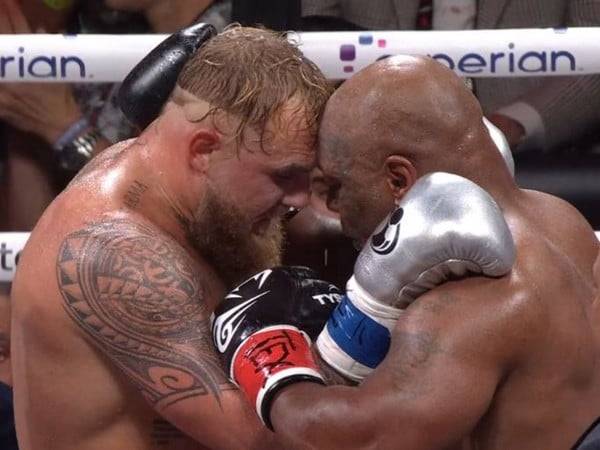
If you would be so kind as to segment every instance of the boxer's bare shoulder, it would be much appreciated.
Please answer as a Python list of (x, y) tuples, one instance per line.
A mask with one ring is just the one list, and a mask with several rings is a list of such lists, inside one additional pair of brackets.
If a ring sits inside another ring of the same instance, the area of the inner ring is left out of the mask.
[[(500, 278), (475, 277), (446, 283), (425, 294), (409, 307), (398, 324), (388, 359), (384, 362), (395, 375), (395, 384), (405, 403), (414, 401), (421, 408), (427, 392), (436, 392), (436, 407), (446, 412), (463, 407), (464, 416), (475, 420), (487, 412), (470, 437), (480, 448), (539, 448), (542, 441), (546, 448), (568, 448), (598, 415), (595, 406), (600, 399), (600, 375), (597, 356), (600, 345), (600, 315), (594, 302), (597, 295), (597, 285), (592, 274), (593, 254), (598, 255), (598, 245), (593, 233), (574, 208), (553, 197), (532, 193), (533, 204), (525, 200), (526, 209), (507, 214), (517, 249), (517, 259), (510, 275)], [(447, 373), (461, 373), (461, 382), (446, 391), (430, 386), (442, 386)], [(438, 425), (442, 432), (458, 429), (456, 421), (445, 431), (443, 418)], [(541, 423), (546, 431), (544, 439), (534, 432)], [(557, 421), (561, 421), (561, 428), (551, 426)], [(464, 428), (456, 436), (469, 434)]]
[[(221, 369), (211, 347), (209, 325), (210, 303), (221, 296), (219, 283), (175, 239), (134, 212), (119, 210), (77, 220), (70, 216), (65, 228), (51, 210), (35, 234), (22, 259), (26, 262), (15, 284), (15, 295), (18, 305), (15, 312), (16, 359), (14, 369), (20, 381), (15, 385), (17, 426), (28, 425), (21, 433), (25, 449), (47, 448), (51, 439), (57, 449), (78, 448), (83, 449), (114, 448), (126, 440), (130, 449), (178, 448), (197, 449), (197, 445), (157, 414), (201, 399), (218, 404), (224, 392), (232, 389)], [(34, 361), (38, 369), (25, 376), (29, 362)], [(52, 383), (48, 380), (44, 367), (52, 369)], [(61, 417), (55, 413), (59, 407), (65, 413)]]
[(127, 220), (113, 219), (89, 225), (66, 236), (60, 247), (57, 260), (57, 279), (65, 310), (87, 337), (107, 354), (134, 380), (145, 397), (159, 409), (191, 396), (208, 395), (219, 397), (220, 385), (227, 384), (218, 362), (210, 348), (209, 311), (206, 304), (207, 287), (201, 283), (201, 276), (195, 262), (178, 243), (148, 226)]
[(97, 155), (83, 167), (71, 181), (69, 187), (76, 185), (89, 174), (101, 170), (105, 171), (114, 166), (130, 149), (142, 145), (138, 139), (134, 138), (119, 142), (106, 149)]
[(543, 238), (543, 241), (547, 244), (551, 243), (561, 249), (564, 256), (574, 260), (576, 264), (584, 267), (589, 270), (598, 253), (600, 246), (591, 226), (578, 210), (571, 204), (553, 195), (537, 191), (523, 191), (525, 200), (520, 217), (527, 220), (532, 237), (536, 235)]

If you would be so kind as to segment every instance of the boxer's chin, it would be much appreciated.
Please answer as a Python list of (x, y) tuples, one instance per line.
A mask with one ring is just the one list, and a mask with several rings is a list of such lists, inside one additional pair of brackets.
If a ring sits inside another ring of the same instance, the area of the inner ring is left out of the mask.
[(354, 248), (360, 252), (368, 240), (368, 236), (366, 237), (360, 236), (359, 234), (349, 227), (347, 223), (342, 222), (342, 233), (351, 241)]
[(280, 264), (283, 238), (283, 227), (279, 218), (274, 218), (267, 224), (262, 224), (258, 233), (253, 223), (236, 204), (209, 190), (202, 205), (198, 210), (194, 221), (190, 226), (188, 231), (193, 244), (207, 262), (212, 265), (228, 288), (232, 288), (250, 276), (260, 271)]

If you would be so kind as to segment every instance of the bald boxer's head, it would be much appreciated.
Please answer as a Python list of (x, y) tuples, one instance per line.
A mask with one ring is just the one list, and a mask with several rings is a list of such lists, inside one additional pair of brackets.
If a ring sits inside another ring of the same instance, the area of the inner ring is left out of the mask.
[(185, 222), (193, 242), (204, 256), (219, 268), (225, 279), (244, 276), (278, 263), (280, 255), (281, 231), (281, 218), (290, 207), (301, 208), (308, 202), (309, 172), (316, 165), (316, 141), (319, 121), (331, 91), (327, 81), (315, 65), (304, 57), (298, 49), (283, 36), (272, 31), (235, 26), (212, 38), (193, 56), (183, 69), (172, 97), (158, 121), (144, 133), (147, 137), (157, 132), (176, 169), (168, 184), (178, 186), (193, 214), (185, 216)]
[(461, 175), (483, 185), (486, 177), (495, 178), (498, 171), (510, 176), (482, 121), (482, 112), (478, 102), (459, 77), (432, 59), (423, 57), (397, 56), (372, 64), (345, 82), (334, 94), (328, 102), (319, 133), (319, 163), (331, 185), (330, 207), (340, 213), (344, 231), (351, 237), (362, 243), (421, 175), (435, 171), (443, 171)]

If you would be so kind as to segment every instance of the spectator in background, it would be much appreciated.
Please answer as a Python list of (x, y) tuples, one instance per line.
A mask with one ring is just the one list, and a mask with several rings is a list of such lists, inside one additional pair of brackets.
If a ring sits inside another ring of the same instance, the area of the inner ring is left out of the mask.
[[(116, 86), (104, 84), (87, 85), (31, 83), (1, 83), (0, 88), (0, 120), (4, 121), (3, 145), (6, 150), (5, 167), (1, 181), (4, 210), (1, 228), (7, 230), (30, 230), (45, 208), (82, 164), (112, 143), (130, 136), (133, 132), (113, 101)], [(60, 2), (32, 0), (0, 0), (0, 34), (42, 32), (54, 33), (66, 31), (78, 10), (78, 3), (73, 1)]]
[[(0, 87), (0, 119), (3, 123), (2, 143), (5, 166), (2, 175), (3, 212), (0, 216), (3, 229), (26, 229), (31, 227), (53, 196), (60, 181), (55, 173), (50, 173), (47, 168), (53, 166), (53, 154), (49, 144), (42, 139), (42, 134), (52, 140), (61, 119), (56, 109), (62, 106), (73, 109), (66, 114), (75, 115), (75, 104), (66, 85), (56, 85), (52, 92), (45, 92), (44, 87), (30, 84), (20, 86), (16, 83), (2, 83)], [(26, 22), (21, 11), (21, 5), (12, 0), (0, 0), (0, 33), (7, 34), (31, 32), (32, 28)], [(44, 28), (50, 32), (57, 31), (63, 27), (71, 10), (55, 11), (43, 6), (45, 14), (41, 14), (42, 7), (41, 2), (23, 2), (23, 7), (31, 7), (30, 16), (37, 16), (32, 22), (34, 29)]]
[[(305, 29), (391, 30), (436, 29), (440, 30), (465, 29), (537, 28), (575, 26), (598, 26), (600, 22), (600, 0), (373, 0), (366, 2), (359, 0), (302, 0), (302, 13)], [(523, 78), (481, 78), (474, 81), (474, 88), (488, 118), (503, 131), (513, 149), (536, 149), (553, 150), (586, 136), (600, 121), (600, 76), (548, 77)]]
[(142, 13), (155, 33), (172, 33), (195, 22), (209, 22), (220, 32), (231, 20), (231, 2), (222, 0), (104, 0), (107, 6), (115, 10)]
[(251, 1), (243, 0), (232, 0), (232, 21), (237, 22), (245, 26), (249, 26), (262, 25), (274, 30), (280, 31), (295, 30), (300, 28), (300, 8), (301, 4), (300, 0), (255, 0)]

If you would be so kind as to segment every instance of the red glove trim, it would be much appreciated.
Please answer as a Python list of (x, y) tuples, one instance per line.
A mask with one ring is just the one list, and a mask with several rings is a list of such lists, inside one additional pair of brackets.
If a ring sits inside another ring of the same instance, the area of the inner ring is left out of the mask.
[(323, 378), (318, 371), (318, 367), (313, 358), (308, 337), (294, 326), (278, 325), (266, 328), (255, 333), (245, 340), (233, 356), (232, 365), (232, 378), (244, 392), (251, 403), (255, 406), (260, 417), (264, 420), (262, 412), (262, 403), (265, 395), (270, 388), (280, 384), (281, 380), (292, 377), (306, 380), (307, 376), (321, 382)]

